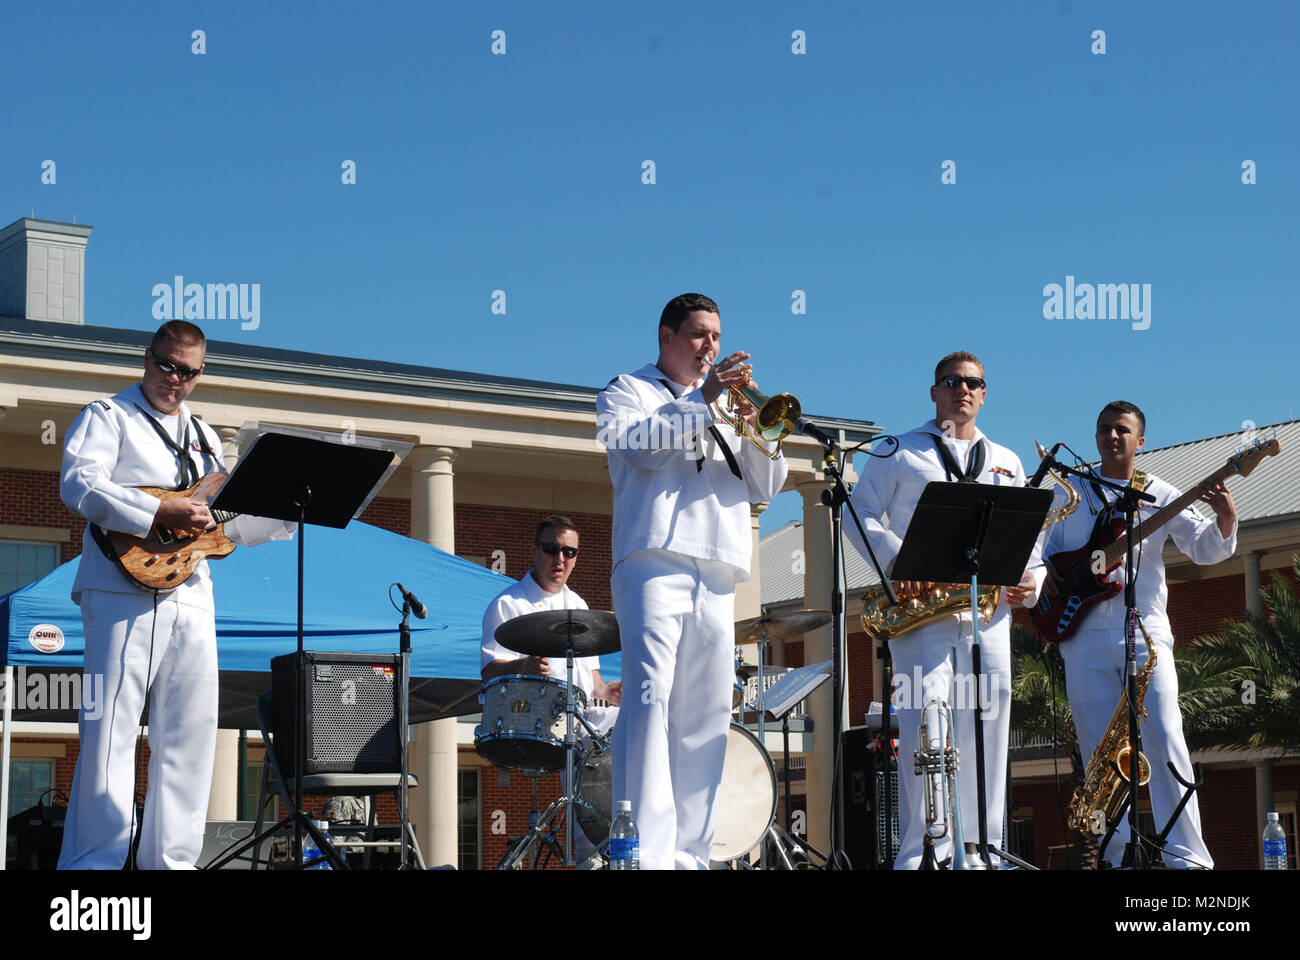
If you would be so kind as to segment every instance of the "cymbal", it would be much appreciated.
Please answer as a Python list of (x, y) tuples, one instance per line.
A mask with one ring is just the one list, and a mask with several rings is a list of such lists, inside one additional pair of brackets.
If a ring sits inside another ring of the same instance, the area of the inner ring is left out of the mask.
[(571, 642), (575, 657), (602, 655), (615, 652), (621, 648), (617, 621), (613, 613), (596, 610), (574, 609), (540, 611), (510, 620), (500, 625), (495, 632), (495, 639), (505, 647), (526, 655), (544, 657), (565, 657)]
[(735, 627), (736, 645), (756, 643), (765, 636), (771, 641), (797, 638), (830, 622), (832, 616), (828, 610), (818, 609), (804, 609), (770, 614), (738, 622)]

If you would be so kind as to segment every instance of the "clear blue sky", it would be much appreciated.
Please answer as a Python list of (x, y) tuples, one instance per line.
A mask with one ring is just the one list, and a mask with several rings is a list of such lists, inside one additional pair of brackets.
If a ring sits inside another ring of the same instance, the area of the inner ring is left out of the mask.
[[(1300, 81), (1297, 3), (1063, 2), (656, 3), (268, 4), (8, 4), (0, 19), (10, 93), (0, 109), (6, 145), (0, 153), (0, 222), (28, 215), (93, 224), (86, 280), (88, 323), (144, 329), (154, 326), (152, 287), (179, 274), (195, 282), (261, 283), (261, 327), (245, 333), (234, 320), (204, 323), (213, 338), (597, 386), (653, 358), (657, 313), (673, 294), (698, 289), (721, 303), (724, 349), (750, 350), (764, 390), (795, 392), (807, 412), (867, 419), (899, 433), (934, 415), (927, 391), (938, 356), (965, 347), (984, 359), (991, 388), (979, 426), (1031, 462), (1033, 437), (1089, 451), (1095, 411), (1108, 399), (1129, 398), (1147, 410), (1149, 447), (1295, 417)], [(1150, 322), (1044, 320), (1044, 285), (1076, 282), (1151, 284)], [(765, 530), (798, 514), (797, 495), (784, 494), (764, 517)], [(792, 291), (806, 291), (807, 314), (791, 314)], [(506, 292), (506, 316), (491, 313), (493, 290)], [(341, 184), (343, 161), (356, 162), (356, 185)], [(191, 53), (193, 30), (205, 30), (206, 54)], [(41, 183), (43, 161), (55, 160), (57, 183)], [(805, 31), (806, 54), (792, 53), (793, 31)], [(944, 161), (956, 163), (956, 184), (941, 183)], [(496, 29), (505, 31), (505, 55), (490, 52)], [(1105, 55), (1093, 54), (1093, 30), (1105, 31)], [(1246, 160), (1255, 162), (1257, 184), (1241, 183)], [(655, 162), (655, 184), (641, 183), (645, 160)]]

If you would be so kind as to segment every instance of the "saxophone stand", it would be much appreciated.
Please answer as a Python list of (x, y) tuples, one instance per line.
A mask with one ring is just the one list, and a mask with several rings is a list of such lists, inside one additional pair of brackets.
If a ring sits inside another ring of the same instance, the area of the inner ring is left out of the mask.
[(914, 512), (891, 575), (895, 580), (940, 583), (959, 583), (969, 580), (972, 624), (971, 673), (976, 697), (974, 723), (979, 839), (974, 852), (991, 869), (993, 855), (1024, 869), (1037, 868), (988, 842), (983, 689), (978, 592), (981, 574), (986, 584), (1018, 585), (1052, 502), (1051, 490), (968, 482), (946, 483), (935, 481), (926, 486)]
[(411, 445), (358, 438), (362, 442), (344, 443), (323, 432), (278, 427), (260, 428), (257, 434), (248, 448), (236, 440), (243, 451), (240, 461), (210, 507), (215, 510), (297, 522), (297, 650), (293, 701), (292, 772), (294, 780), (291, 809), (282, 820), (226, 855), (229, 860), (292, 824), (294, 833), (294, 868), (304, 869), (303, 833), (310, 835), (323, 855), (333, 869), (344, 870), (349, 866), (302, 808), (303, 767), (305, 750), (304, 591), (305, 530), (309, 523), (344, 529), (375, 494)]

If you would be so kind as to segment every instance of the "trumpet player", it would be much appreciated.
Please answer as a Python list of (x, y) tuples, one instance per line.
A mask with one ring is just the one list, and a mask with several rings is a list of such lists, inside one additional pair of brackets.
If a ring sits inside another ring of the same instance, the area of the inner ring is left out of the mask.
[[(926, 829), (923, 779), (910, 774), (924, 703), (936, 696), (954, 707), (959, 764), (961, 818), (968, 833), (964, 840), (973, 843), (978, 819), (975, 737), (975, 683), (979, 683), (983, 710), (987, 828), (990, 845), (1002, 847), (1010, 705), (1010, 644), (1011, 604), (1035, 599), (1041, 579), (1040, 540), (1019, 585), (1003, 591), (990, 622), (980, 624), (983, 682), (973, 676), (971, 658), (973, 633), (969, 606), (926, 623), (891, 641), (895, 688), (892, 695), (899, 726), (900, 847), (895, 869), (916, 869), (921, 863)], [(929, 481), (970, 482), (1023, 486), (1027, 480), (1017, 454), (987, 439), (975, 424), (987, 394), (984, 367), (973, 354), (961, 351), (948, 354), (937, 365), (929, 396), (935, 407), (935, 418), (900, 437), (897, 450), (888, 457), (869, 457), (851, 497), (884, 571), (891, 571), (921, 493)], [(917, 594), (929, 584), (894, 582), (899, 594)], [(859, 552), (867, 553), (854, 523), (844, 526)], [(935, 854), (941, 860), (951, 853), (950, 836), (936, 845)]]
[[(748, 443), (729, 425), (724, 430), (716, 404), (729, 388), (742, 386), (750, 376), (749, 354), (739, 350), (718, 361), (721, 327), (718, 305), (706, 296), (686, 293), (667, 303), (658, 322), (658, 361), (612, 380), (597, 398), (598, 439), (606, 449), (614, 495), (611, 589), (622, 641), (622, 678), (626, 692), (614, 738), (613, 800), (629, 800), (640, 831), (640, 864), (647, 869), (708, 869), (726, 747), (733, 675), (735, 585), (749, 578), (751, 551), (750, 502), (768, 502), (784, 484), (788, 466), (770, 443)], [(736, 406), (741, 420), (751, 424), (756, 413), (750, 404)]]

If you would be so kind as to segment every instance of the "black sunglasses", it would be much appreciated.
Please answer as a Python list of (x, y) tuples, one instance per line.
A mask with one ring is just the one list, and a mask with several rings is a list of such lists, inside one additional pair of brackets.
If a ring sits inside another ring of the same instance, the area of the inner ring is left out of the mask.
[(954, 375), (947, 375), (939, 378), (936, 383), (950, 389), (956, 389), (959, 385), (963, 383), (971, 390), (975, 390), (985, 388), (986, 384), (984, 379), (977, 377), (965, 377)]
[(578, 554), (578, 548), (569, 546), (565, 546), (552, 542), (538, 542), (534, 545), (550, 556), (555, 556), (561, 553), (565, 559), (574, 559)]
[(201, 373), (203, 368), (192, 368), (181, 365), (175, 364), (160, 357), (151, 347), (150, 350), (152, 361), (157, 369), (164, 375), (177, 375), (181, 380), (186, 381), (194, 379)]

